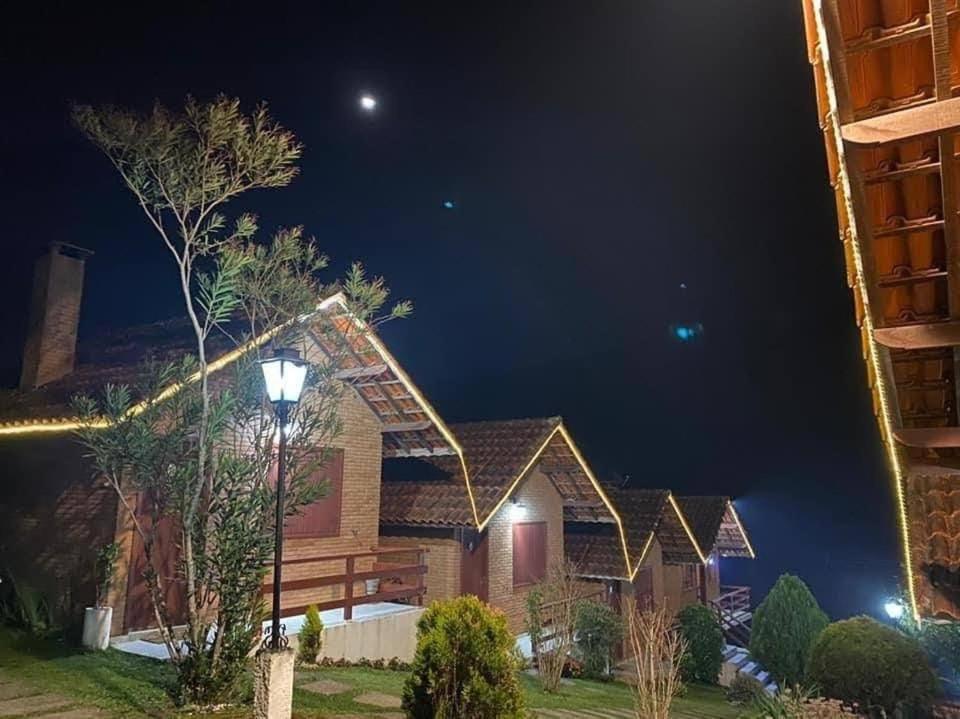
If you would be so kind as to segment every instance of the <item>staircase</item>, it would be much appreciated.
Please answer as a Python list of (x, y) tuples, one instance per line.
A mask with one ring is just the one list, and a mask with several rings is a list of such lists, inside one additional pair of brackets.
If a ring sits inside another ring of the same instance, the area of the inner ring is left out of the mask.
[(742, 647), (729, 644), (725, 646), (723, 657), (724, 662), (721, 672), (721, 684), (728, 685), (737, 674), (745, 674), (753, 677), (761, 683), (767, 693), (773, 695), (778, 691), (778, 686), (768, 672), (755, 660), (751, 656), (748, 650)]
[(709, 601), (709, 606), (715, 612), (727, 642), (738, 647), (745, 648), (749, 646), (752, 622), (752, 613), (750, 603), (750, 587), (721, 586), (720, 594), (714, 599)]

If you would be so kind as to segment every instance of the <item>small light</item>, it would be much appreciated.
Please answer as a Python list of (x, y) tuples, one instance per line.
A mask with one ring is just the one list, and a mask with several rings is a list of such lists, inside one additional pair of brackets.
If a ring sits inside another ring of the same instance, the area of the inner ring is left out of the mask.
[(369, 94), (365, 94), (360, 97), (359, 102), (361, 108), (366, 111), (370, 112), (376, 109), (378, 103), (376, 98)]
[(889, 618), (893, 620), (897, 620), (901, 619), (904, 613), (904, 605), (900, 600), (894, 599), (887, 600), (884, 605), (884, 609)]
[(450, 200), (445, 200), (442, 204), (442, 206), (446, 209), (453, 209), (456, 207), (456, 203), (454, 201)]
[(515, 522), (521, 521), (526, 518), (527, 512), (526, 506), (518, 502), (514, 499), (511, 499), (510, 514), (511, 520)]
[(716, 559), (714, 555), (710, 555), (707, 559), (707, 565), (712, 566), (716, 563)]
[(293, 349), (283, 348), (278, 348), (272, 357), (260, 362), (269, 400), (273, 403), (282, 402), (295, 403), (299, 401), (307, 371), (307, 364), (300, 359), (299, 352)]

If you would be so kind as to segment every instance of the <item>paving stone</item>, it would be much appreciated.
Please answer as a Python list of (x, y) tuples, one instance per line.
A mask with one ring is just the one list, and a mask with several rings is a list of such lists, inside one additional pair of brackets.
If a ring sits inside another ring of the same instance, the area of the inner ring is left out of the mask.
[(40, 694), (35, 688), (26, 686), (19, 682), (12, 681), (4, 684), (0, 684), (0, 701)]
[(386, 694), (379, 692), (368, 692), (354, 697), (354, 702), (385, 708), (400, 708), (401, 704), (401, 698), (397, 696)]
[(330, 695), (339, 694), (349, 690), (353, 687), (348, 684), (332, 680), (318, 680), (301, 685), (297, 688), (323, 695)]
[(26, 714), (49, 713), (59, 709), (66, 709), (72, 702), (64, 697), (53, 695), (42, 695), (37, 695), (0, 701), (0, 717), (11, 717)]

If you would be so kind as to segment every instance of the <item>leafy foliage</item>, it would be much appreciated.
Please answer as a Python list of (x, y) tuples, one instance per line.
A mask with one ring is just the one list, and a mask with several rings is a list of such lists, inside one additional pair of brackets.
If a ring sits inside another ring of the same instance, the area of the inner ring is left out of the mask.
[(58, 633), (61, 628), (57, 620), (55, 609), (43, 593), (29, 584), (16, 579), (13, 575), (7, 574), (4, 578), (0, 589), (0, 624), (24, 630), (31, 636), (37, 638), (46, 638)]
[(763, 694), (757, 697), (754, 703), (754, 711), (747, 715), (753, 719), (841, 719), (861, 716), (854, 708), (840, 701), (818, 697), (812, 689), (805, 689), (798, 686), (792, 689), (786, 688), (774, 695)]
[(926, 621), (919, 634), (920, 642), (927, 654), (931, 663), (938, 672), (945, 689), (952, 694), (960, 694), (960, 622)]
[(607, 605), (596, 601), (582, 601), (577, 604), (575, 619), (575, 640), (579, 656), (583, 664), (583, 676), (588, 678), (608, 679), (611, 671), (613, 650), (623, 637), (623, 623), (617, 612)]
[(873, 711), (885, 711), (889, 716), (896, 710), (924, 710), (928, 707), (937, 690), (937, 681), (917, 640), (867, 617), (857, 617), (832, 624), (825, 629), (814, 644), (809, 661), (808, 676), (821, 690), (825, 696), (857, 704), (861, 708)]
[(463, 596), (455, 599), (433, 603), (418, 622), (418, 639), (412, 674), (405, 684), (403, 692), (403, 708), (410, 719), (486, 719), (493, 716), (502, 719), (519, 719), (526, 716), (518, 672), (521, 662), (514, 650), (514, 637), (508, 629), (505, 617), (473, 596)]
[(682, 609), (677, 616), (681, 634), (685, 641), (687, 647), (681, 666), (681, 674), (684, 682), (695, 682), (715, 684), (722, 666), (724, 641), (722, 630), (714, 613), (705, 606), (698, 604), (691, 604)]
[(573, 670), (569, 655), (573, 649), (577, 609), (584, 596), (584, 590), (574, 565), (570, 562), (560, 561), (551, 565), (544, 580), (530, 591), (528, 598), (528, 611), (527, 626), (535, 631), (531, 635), (531, 642), (541, 683), (545, 691), (552, 692), (556, 691), (565, 672)]
[(303, 663), (315, 664), (322, 645), (322, 634), (324, 625), (317, 607), (313, 605), (309, 605), (305, 613), (305, 619), (298, 635), (299, 644), (298, 649), (298, 660)]
[(755, 677), (751, 675), (742, 673), (737, 673), (726, 690), (726, 697), (729, 702), (735, 705), (750, 705), (763, 699), (765, 692), (763, 684)]
[(96, 607), (102, 607), (106, 601), (116, 573), (116, 564), (119, 558), (121, 548), (118, 543), (114, 542), (105, 545), (98, 551), (95, 564), (96, 594)]
[(750, 646), (750, 652), (772, 675), (781, 686), (793, 686), (803, 681), (807, 662), (813, 643), (829, 622), (827, 615), (823, 612), (805, 583), (793, 575), (783, 574), (754, 613)]
[[(273, 547), (273, 507), (277, 494), (268, 477), (275, 458), (276, 420), (265, 404), (258, 360), (272, 346), (292, 346), (305, 355), (314, 338), (323, 339), (328, 357), (310, 366), (302, 400), (291, 414), (287, 450), (287, 517), (322, 495), (326, 487), (311, 478), (330, 456), (325, 450), (341, 431), (338, 409), (342, 385), (333, 379), (352, 339), (334, 330), (331, 314), (316, 311), (319, 298), (339, 288), (344, 290), (350, 313), (362, 322), (374, 323), (389, 294), (381, 278), (368, 280), (358, 264), (342, 283), (322, 284), (317, 275), (328, 261), (300, 228), (279, 230), (269, 243), (258, 242), (256, 218), (242, 212), (231, 224), (222, 211), (228, 203), (250, 189), (284, 187), (296, 176), (301, 147), (292, 134), (273, 121), (263, 105), (246, 115), (237, 100), (220, 97), (206, 104), (189, 98), (181, 113), (157, 105), (147, 115), (112, 107), (77, 106), (72, 114), (80, 130), (107, 155), (173, 259), (194, 350), (171, 362), (146, 361), (137, 381), (130, 386), (107, 385), (98, 395), (74, 398), (81, 424), (78, 435), (97, 471), (114, 489), (141, 540), (146, 560), (144, 578), (164, 644), (178, 674), (180, 698), (188, 702), (217, 703), (229, 698), (257, 641), (263, 612), (260, 593)], [(159, 571), (158, 526), (176, 526), (179, 562), (176, 578)], [(175, 638), (172, 625), (180, 620), (166, 603), (166, 596), (183, 589), (187, 629), (182, 640)], [(211, 380), (211, 358), (227, 344), (238, 356)], [(406, 316), (410, 306), (401, 302), (386, 317)], [(142, 497), (139, 509), (128, 502), (132, 492)]]

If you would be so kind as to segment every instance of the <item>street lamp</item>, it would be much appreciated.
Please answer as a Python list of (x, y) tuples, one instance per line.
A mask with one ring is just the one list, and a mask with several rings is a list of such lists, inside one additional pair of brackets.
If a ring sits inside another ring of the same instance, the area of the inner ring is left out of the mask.
[(276, 348), (273, 357), (260, 361), (268, 398), (273, 405), (280, 429), (279, 436), (275, 530), (275, 555), (274, 559), (272, 621), (270, 640), (270, 648), (275, 651), (281, 648), (280, 615), (281, 577), (282, 563), (286, 461), (286, 446), (289, 409), (299, 401), (307, 371), (307, 364), (301, 359), (298, 350), (287, 348)]
[(903, 617), (904, 611), (904, 605), (899, 599), (893, 598), (886, 601), (884, 605), (884, 609), (887, 615), (891, 620), (898, 621)]

